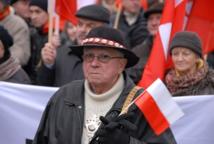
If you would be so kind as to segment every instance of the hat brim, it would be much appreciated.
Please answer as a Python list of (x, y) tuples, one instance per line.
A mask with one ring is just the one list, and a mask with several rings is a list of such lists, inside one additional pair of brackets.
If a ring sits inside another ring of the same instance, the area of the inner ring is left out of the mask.
[(149, 16), (153, 14), (156, 14), (160, 13), (161, 14), (163, 10), (161, 9), (151, 9), (153, 10), (149, 10), (144, 13), (144, 16), (147, 20)]
[(109, 48), (117, 50), (124, 54), (124, 58), (128, 59), (127, 60), (127, 63), (126, 68), (128, 68), (134, 66), (136, 63), (137, 65), (137, 63), (139, 59), (134, 53), (126, 49), (118, 47), (108, 46), (92, 44), (88, 44), (84, 45), (80, 45), (74, 46), (70, 46), (70, 49), (73, 51), (71, 52), (81, 58), (83, 54), (83, 49), (86, 48)]

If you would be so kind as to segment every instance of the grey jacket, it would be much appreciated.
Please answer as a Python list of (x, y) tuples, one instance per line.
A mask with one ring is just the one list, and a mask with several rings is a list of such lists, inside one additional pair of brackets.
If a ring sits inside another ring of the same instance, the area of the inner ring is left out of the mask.
[(82, 65), (82, 60), (78, 57), (76, 55), (72, 54), (72, 50), (70, 49), (68, 44), (64, 45), (64, 46), (57, 49), (57, 55), (55, 63), (55, 65), (51, 68), (46, 67), (44, 64), (38, 69), (37, 76), (37, 84), (41, 85), (50, 86), (61, 86), (70, 82), (74, 80), (80, 80), (84, 78), (83, 74)]
[(0, 21), (0, 25), (1, 25), (7, 29), (9, 33), (12, 37), (14, 42), (13, 46), (10, 49), (11, 53), (14, 58), (17, 59), (22, 66), (26, 65), (29, 59), (31, 54), (30, 49), (30, 34), (29, 29), (26, 23), (23, 19), (16, 15), (12, 12), (11, 13), (11, 14), (7, 16), (7, 17)]
[[(74, 81), (60, 88), (51, 99), (48, 104), (43, 115), (38, 129), (34, 140), (33, 144), (81, 144), (81, 140), (83, 128), (84, 116), (84, 80)], [(169, 129), (164, 133), (159, 136), (156, 136), (149, 126), (142, 113), (134, 106), (130, 108), (131, 111), (135, 111), (136, 115), (135, 119), (130, 119), (131, 122), (137, 125), (138, 129), (136, 133), (132, 133), (130, 144), (176, 144), (174, 137)], [(125, 86), (120, 96), (117, 101), (113, 104), (112, 108), (107, 113), (106, 117), (111, 118), (115, 118), (120, 112), (124, 102), (131, 89), (135, 86), (131, 80), (131, 79), (125, 76), (125, 82), (126, 80)]]
[(13, 76), (6, 80), (4, 81), (9, 82), (15, 83), (26, 84), (31, 84), (31, 80), (30, 79), (26, 73), (21, 67)]

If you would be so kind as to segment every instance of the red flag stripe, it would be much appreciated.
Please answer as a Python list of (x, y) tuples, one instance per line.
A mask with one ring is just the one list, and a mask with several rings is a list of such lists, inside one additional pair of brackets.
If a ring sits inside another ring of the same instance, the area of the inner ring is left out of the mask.
[(158, 106), (150, 94), (146, 91), (145, 92), (141, 94), (137, 100), (136, 99), (135, 103), (138, 107), (144, 114), (145, 117), (152, 128), (157, 135), (159, 135), (163, 132), (169, 127), (169, 123), (163, 114), (160, 110)]

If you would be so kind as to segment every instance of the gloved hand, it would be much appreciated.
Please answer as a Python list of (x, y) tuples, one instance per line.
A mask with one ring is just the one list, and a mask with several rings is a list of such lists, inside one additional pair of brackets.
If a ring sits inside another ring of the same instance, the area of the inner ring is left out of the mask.
[(137, 128), (136, 126), (127, 120), (127, 118), (132, 116), (134, 114), (132, 113), (128, 114), (126, 114), (122, 115), (111, 121), (110, 121), (104, 117), (100, 117), (101, 122), (102, 120), (103, 125), (98, 129), (93, 138), (90, 144), (129, 144), (130, 138), (130, 137), (128, 134), (128, 132), (136, 130)]

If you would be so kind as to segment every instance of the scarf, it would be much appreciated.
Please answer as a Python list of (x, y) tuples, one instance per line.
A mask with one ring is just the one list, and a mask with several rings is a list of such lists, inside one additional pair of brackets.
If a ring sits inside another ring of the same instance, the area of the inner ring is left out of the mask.
[(0, 64), (0, 81), (5, 81), (12, 77), (21, 67), (18, 62), (17, 63), (13, 57), (10, 57), (9, 59), (4, 62), (5, 63)]
[(0, 22), (2, 20), (9, 15), (11, 11), (10, 12), (10, 7), (8, 6), (2, 11), (4, 12), (0, 12)]
[(176, 71), (173, 69), (168, 72), (165, 78), (165, 81), (167, 86), (169, 90), (172, 94), (173, 95), (178, 91), (182, 90), (187, 89), (191, 86), (195, 85), (196, 84), (200, 81), (205, 78), (208, 72), (208, 65), (205, 63), (201, 68), (197, 69), (198, 70), (194, 73), (187, 74), (182, 76), (177, 76)]

